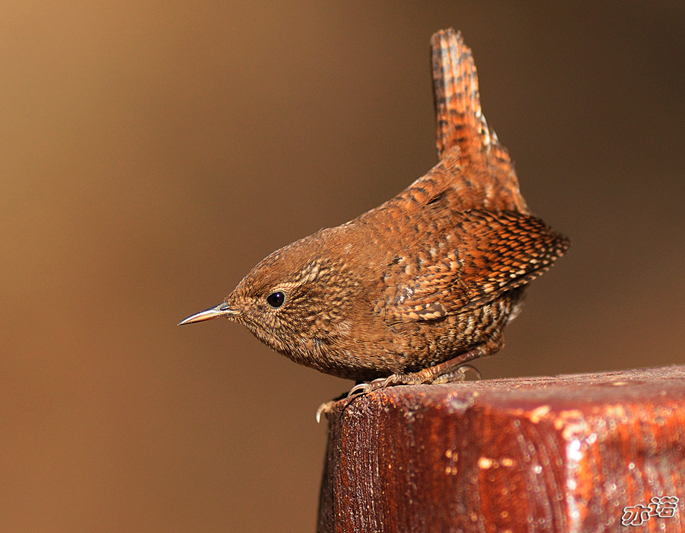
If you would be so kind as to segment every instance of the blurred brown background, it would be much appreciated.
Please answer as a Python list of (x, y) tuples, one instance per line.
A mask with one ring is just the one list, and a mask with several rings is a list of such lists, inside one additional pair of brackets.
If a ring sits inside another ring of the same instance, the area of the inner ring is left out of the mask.
[(315, 407), (352, 385), (296, 365), (268, 350), (241, 327), (221, 321), (177, 329), (179, 319), (219, 302), (257, 261), (273, 250), (322, 227), (340, 224), (394, 195), (436, 163), (428, 42), (433, 31), (452, 26), (462, 30), (476, 57), (486, 116), (515, 160), (524, 194), (534, 212), (574, 240), (569, 254), (531, 288), (524, 313), (508, 329), (506, 350), (478, 365), (486, 377), (544, 375), (683, 363), (685, 338), (685, 5), (681, 2), (397, 2), (25, 1), (0, 6), (0, 275), (3, 306), (0, 311), (0, 527), (3, 532), (132, 532), (313, 531), (327, 427), (314, 424)]

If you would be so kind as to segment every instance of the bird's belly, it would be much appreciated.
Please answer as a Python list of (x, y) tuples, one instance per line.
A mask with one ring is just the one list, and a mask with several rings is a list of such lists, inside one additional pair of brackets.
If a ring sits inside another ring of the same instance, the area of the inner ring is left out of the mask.
[[(344, 341), (326, 346), (315, 360), (297, 361), (329, 374), (348, 379), (367, 381), (397, 373), (415, 372), (453, 358), (494, 338), (501, 337), (505, 326), (523, 298), (525, 288), (521, 287), (503, 294), (494, 301), (476, 309), (434, 320), (398, 323), (388, 326), (386, 336), (370, 340), (365, 336), (353, 336), (348, 343)], [(359, 342), (358, 338), (366, 338), (367, 342)]]

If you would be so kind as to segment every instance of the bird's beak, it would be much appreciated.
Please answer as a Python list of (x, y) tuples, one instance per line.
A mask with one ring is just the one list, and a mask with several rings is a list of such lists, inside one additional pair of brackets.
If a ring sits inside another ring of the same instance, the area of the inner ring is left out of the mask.
[(229, 316), (238, 314), (239, 311), (230, 307), (226, 302), (190, 316), (177, 324), (182, 325), (195, 323), (212, 319), (222, 316)]

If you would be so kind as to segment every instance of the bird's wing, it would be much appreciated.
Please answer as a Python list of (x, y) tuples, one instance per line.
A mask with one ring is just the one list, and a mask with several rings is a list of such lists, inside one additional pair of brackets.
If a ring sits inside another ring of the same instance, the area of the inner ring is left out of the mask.
[(527, 283), (550, 268), (555, 260), (568, 248), (569, 242), (566, 237), (553, 231), (542, 220), (513, 211), (495, 212), (474, 210), (460, 213), (451, 219), (452, 227), (448, 229), (432, 226), (428, 227), (424, 245), (414, 246), (409, 254), (396, 256), (389, 266), (385, 280), (386, 315), (390, 321), (432, 320), (473, 309), (492, 301), (505, 292)]

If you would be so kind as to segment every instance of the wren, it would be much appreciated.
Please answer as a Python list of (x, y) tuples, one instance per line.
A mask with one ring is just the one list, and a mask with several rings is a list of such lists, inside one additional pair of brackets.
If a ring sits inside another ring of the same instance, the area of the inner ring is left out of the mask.
[(436, 32), (431, 39), (439, 163), (394, 198), (340, 226), (321, 230), (274, 252), (259, 263), (219, 305), (186, 318), (180, 324), (190, 324), (222, 316), (246, 326), (260, 341), (296, 362), (336, 376), (366, 383), (352, 390), (366, 392), (389, 385), (429, 383), (457, 378), (464, 364), (476, 358), (496, 353), (503, 345), (503, 328), (518, 314), (527, 284), (550, 268), (569, 246), (569, 240), (529, 214), (510, 157), (482, 115), (476, 70), (471, 51), (464, 43), (461, 34), (451, 29)]

